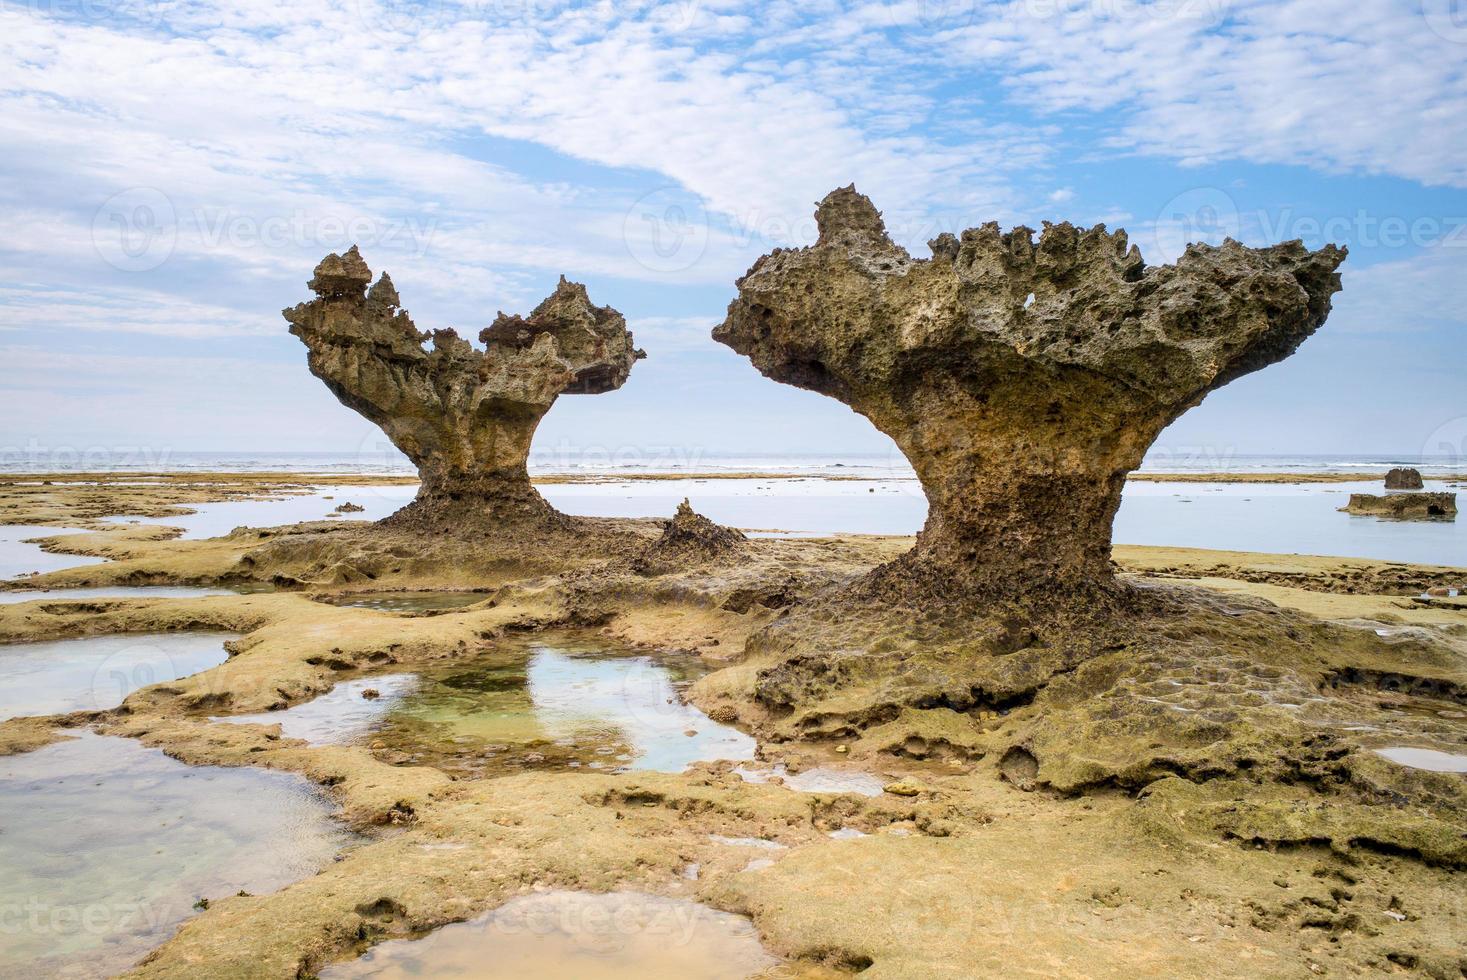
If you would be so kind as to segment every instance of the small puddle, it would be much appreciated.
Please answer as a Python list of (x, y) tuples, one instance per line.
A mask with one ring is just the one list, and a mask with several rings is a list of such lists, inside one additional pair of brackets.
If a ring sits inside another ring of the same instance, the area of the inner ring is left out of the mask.
[(104, 563), (106, 559), (93, 556), (58, 554), (43, 551), (39, 544), (31, 543), (30, 539), (89, 533), (82, 529), (34, 525), (0, 525), (0, 579), (11, 579), (37, 572), (43, 573), (66, 568)]
[(330, 692), (313, 700), (283, 711), (216, 717), (212, 721), (239, 724), (280, 725), (283, 737), (302, 739), (314, 746), (355, 743), (375, 731), (384, 716), (397, 707), (406, 695), (417, 687), (418, 677), (410, 674), (396, 674), (357, 679), (336, 684)]
[(732, 770), (747, 782), (759, 784), (768, 783), (772, 777), (779, 777), (784, 787), (798, 792), (835, 794), (848, 793), (872, 797), (880, 797), (888, 781), (865, 771), (824, 767), (815, 767), (792, 775), (781, 762), (769, 770), (752, 770), (745, 767), (738, 767)]
[(128, 634), (53, 641), (0, 645), (0, 720), (25, 715), (49, 715), (81, 710), (103, 710), (118, 706), (133, 691), (152, 684), (181, 678), (221, 664), (228, 658), (223, 643), (235, 634), (217, 633), (182, 633), (174, 634)]
[(460, 609), (486, 600), (489, 596), (484, 593), (441, 591), (350, 593), (334, 595), (312, 596), (317, 601), (341, 607), (365, 608), (391, 612), (428, 612)]
[(116, 586), (45, 590), (6, 591), (0, 592), (0, 604), (12, 604), (39, 600), (60, 601), (83, 601), (95, 599), (195, 598), (200, 597), (237, 594), (233, 589), (174, 586)]
[[(682, 703), (678, 692), (711, 668), (693, 655), (620, 655), (594, 645), (552, 646), (512, 644), (477, 658), (429, 668), (416, 675), (391, 675), (347, 681), (314, 701), (282, 711), (218, 719), (231, 722), (280, 723), (284, 734), (324, 743), (368, 743), (380, 759), (399, 765), (431, 765), (459, 776), (473, 778), (529, 770), (650, 770), (680, 772), (695, 760), (752, 760), (755, 740), (731, 727), (715, 723), (695, 707)], [(379, 696), (369, 700), (361, 695), (374, 688)]]
[(0, 760), (0, 798), (5, 800), (0, 846), (0, 977), (107, 976), (125, 969), (168, 938), (192, 914), (198, 898), (216, 899), (245, 891), (262, 895), (317, 872), (356, 838), (331, 817), (332, 807), (302, 777), (250, 768), (189, 767), (132, 740), (82, 733), (80, 737)]
[(1416, 769), (1445, 773), (1467, 773), (1467, 755), (1449, 753), (1435, 750), (1407, 747), (1392, 747), (1376, 750), (1379, 755), (1397, 764)]
[(568, 891), (553, 891), (513, 899), (494, 912), (470, 921), (448, 925), (416, 941), (396, 940), (377, 945), (358, 960), (329, 966), (320, 972), (321, 980), (459, 977), (477, 980), (521, 980), (528, 977), (562, 980), (743, 980), (757, 975), (793, 977), (817, 975), (791, 972), (768, 973), (780, 963), (762, 947), (749, 920), (687, 901), (632, 892), (595, 895)]

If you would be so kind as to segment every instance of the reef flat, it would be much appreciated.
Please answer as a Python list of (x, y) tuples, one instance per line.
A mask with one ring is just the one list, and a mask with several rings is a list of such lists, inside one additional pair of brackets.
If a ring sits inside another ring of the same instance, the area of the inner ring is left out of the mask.
[[(1441, 979), (1467, 974), (1460, 872), (1467, 864), (1467, 610), (1458, 595), (1467, 569), (1352, 559), (1112, 545), (1120, 491), (1162, 429), (1216, 388), (1287, 357), (1327, 320), (1344, 249), (1191, 245), (1175, 265), (1148, 267), (1123, 233), (1062, 223), (1001, 233), (995, 223), (936, 238), (921, 260), (892, 242), (873, 203), (848, 186), (820, 202), (818, 242), (758, 259), (714, 335), (771, 378), (838, 398), (890, 435), (913, 468), (930, 507), (918, 536), (756, 537), (714, 522), (689, 505), (641, 520), (564, 515), (534, 489), (526, 463), (533, 430), (558, 396), (616, 389), (640, 356), (621, 316), (566, 280), (528, 318), (499, 316), (474, 348), (451, 331), (418, 332), (386, 274), (375, 282), (357, 251), (324, 258), (309, 285), (317, 298), (285, 312), (314, 372), (344, 404), (374, 421), (420, 470), (416, 500), (382, 520), (317, 520), (193, 537), (167, 522), (214, 499), (305, 491), (304, 477), (50, 481), (17, 477), (0, 486), (0, 520), (69, 529), (39, 547), (101, 561), (23, 578), (8, 588), (53, 590), (0, 607), (0, 643), (193, 630), (234, 633), (218, 666), (136, 688), (107, 707), (0, 722), (0, 755), (32, 752), (81, 728), (140, 741), (190, 765), (263, 767), (304, 777), (330, 795), (361, 842), (324, 870), (266, 895), (211, 895), (130, 977), (313, 977), (382, 944), (480, 918), (520, 897), (579, 891), (689, 899), (749, 918), (775, 964), (759, 977), (1309, 976), (1409, 970)], [(374, 736), (293, 738), (346, 705), (351, 725), (382, 711), (397, 720)], [(230, 594), (67, 598), (65, 589), (151, 586), (226, 588)], [(608, 658), (647, 656), (643, 680), (540, 649), (553, 640)], [(669, 742), (669, 717), (693, 747), (637, 769), (639, 728)], [(557, 688), (546, 667), (583, 678)]]
[[(1170, 660), (1132, 655), (1145, 624), (1118, 626), (1114, 646), (1089, 658), (1035, 644), (1016, 623), (979, 624), (963, 637), (888, 638), (895, 673), (840, 659), (853, 627), (834, 620), (822, 629), (828, 660), (796, 675), (770, 640), (803, 607), (908, 550), (911, 538), (736, 539), (684, 518), (676, 534), (670, 521), (632, 522), (643, 551), (616, 559), (549, 555), (566, 569), (547, 575), (545, 559), (487, 562), (466, 546), (396, 556), (366, 527), (335, 521), (186, 542), (149, 526), (105, 525), (52, 546), (111, 559), (26, 582), (58, 590), (0, 609), (0, 635), (6, 642), (181, 630), (238, 631), (228, 662), (201, 674), (137, 691), (117, 709), (0, 723), (3, 752), (27, 752), (82, 725), (140, 740), (188, 763), (259, 766), (302, 774), (339, 800), (346, 821), (372, 839), (319, 874), (268, 896), (219, 896), (134, 971), (134, 976), (304, 976), (386, 939), (416, 936), (489, 910), (538, 886), (603, 891), (631, 887), (751, 915), (767, 948), (792, 962), (879, 977), (984, 975), (1004, 968), (1110, 977), (1146, 968), (1178, 975), (1287, 976), (1405, 968), (1445, 977), (1461, 969), (1462, 776), (1406, 769), (1375, 753), (1389, 744), (1466, 751), (1467, 611), (1414, 597), (1467, 571), (1379, 562), (1155, 548), (1116, 548), (1120, 577), (1173, 611), (1162, 628), (1176, 651)], [(451, 662), (529, 636), (568, 629), (595, 641), (638, 650), (688, 650), (717, 668), (691, 687), (692, 703), (758, 738), (758, 764), (793, 773), (834, 765), (874, 775), (893, 792), (802, 794), (774, 783), (747, 783), (729, 763), (698, 763), (684, 773), (530, 772), (466, 780), (429, 765), (402, 765), (369, 745), (308, 745), (266, 725), (225, 725), (208, 719), (299, 705), (343, 682)], [(274, 592), (181, 599), (66, 600), (64, 586), (138, 582), (274, 586)], [(313, 600), (365, 591), (482, 590), (479, 603), (435, 614), (394, 614)], [(27, 519), (76, 525), (78, 488), (50, 488), (61, 500), (48, 511), (28, 488), (3, 488), (0, 506), (26, 500)], [(259, 489), (256, 478), (221, 475), (188, 499), (225, 499)], [(173, 486), (129, 490), (124, 511), (183, 504)], [(768, 865), (749, 870), (748, 850), (718, 842), (745, 837), (785, 844)]]

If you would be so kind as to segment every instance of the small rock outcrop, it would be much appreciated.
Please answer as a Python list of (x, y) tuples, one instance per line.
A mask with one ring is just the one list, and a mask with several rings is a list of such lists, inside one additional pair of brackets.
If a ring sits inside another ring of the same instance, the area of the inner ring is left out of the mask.
[(1385, 495), (1363, 494), (1352, 494), (1342, 511), (1353, 514), (1415, 520), (1455, 518), (1457, 510), (1455, 493), (1439, 492), (1421, 492), (1417, 493), (1397, 493)]
[(1332, 245), (1312, 252), (1296, 241), (1255, 250), (1230, 240), (1220, 246), (1192, 245), (1175, 265), (1148, 268), (1124, 232), (1047, 223), (1037, 241), (1028, 227), (1002, 233), (996, 222), (931, 241), (932, 258), (916, 259), (890, 239), (872, 201), (848, 187), (831, 192), (817, 207), (818, 241), (812, 247), (777, 250), (759, 259), (743, 278), (714, 339), (747, 356), (768, 377), (840, 399), (894, 439), (918, 473), (929, 503), (929, 516), (913, 553), (875, 573), (896, 587), (918, 578), (926, 591), (1031, 593), (1108, 582), (1111, 527), (1126, 476), (1165, 427), (1210, 391), (1288, 356), (1325, 321), (1346, 251)]
[(674, 568), (720, 560), (740, 553), (747, 539), (742, 532), (716, 523), (693, 510), (689, 500), (685, 499), (678, 507), (672, 520), (668, 522), (661, 536), (634, 560), (635, 567), (641, 574), (658, 574)]
[(1384, 483), (1387, 490), (1421, 490), (1424, 485), (1420, 472), (1414, 468), (1404, 467), (1397, 467), (1391, 469), (1386, 475)]
[(291, 332), (307, 345), (309, 368), (342, 403), (374, 422), (417, 467), (423, 484), (414, 503), (387, 520), (398, 523), (443, 525), (489, 517), (499, 522), (560, 517), (530, 484), (526, 463), (534, 431), (560, 394), (600, 394), (620, 387), (643, 352), (636, 349), (623, 317), (612, 308), (592, 306), (584, 286), (564, 280), (528, 317), (500, 314), (479, 336), (481, 351), (450, 328), (421, 333), (400, 304), (398, 293), (386, 272), (368, 289), (372, 274), (355, 246), (342, 255), (330, 254), (317, 266), (309, 285), (318, 298), (283, 311)]

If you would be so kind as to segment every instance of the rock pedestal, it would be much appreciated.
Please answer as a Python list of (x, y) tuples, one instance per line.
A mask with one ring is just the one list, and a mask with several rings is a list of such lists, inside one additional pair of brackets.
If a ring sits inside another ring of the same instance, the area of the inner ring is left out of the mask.
[(1028, 227), (1002, 233), (996, 222), (931, 241), (932, 258), (916, 259), (889, 238), (879, 213), (868, 199), (849, 187), (832, 192), (817, 206), (818, 240), (812, 247), (776, 251), (759, 259), (744, 277), (714, 338), (746, 356), (769, 378), (839, 398), (895, 440), (916, 471), (929, 501), (929, 517), (912, 554), (879, 575), (918, 578), (943, 590), (1021, 592), (1108, 583), (1110, 535), (1124, 480), (1162, 429), (1218, 386), (1287, 357), (1325, 321), (1346, 251), (1332, 245), (1312, 252), (1296, 241), (1255, 250), (1228, 239), (1222, 246), (1192, 245), (1175, 265), (1148, 268), (1123, 232), (1046, 223), (1037, 240)]
[(592, 306), (584, 286), (564, 280), (528, 317), (501, 314), (479, 335), (482, 351), (450, 329), (420, 332), (400, 303), (396, 289), (385, 272), (368, 290), (371, 273), (355, 246), (343, 255), (329, 254), (317, 267), (309, 285), (318, 298), (283, 312), (292, 333), (307, 345), (309, 369), (346, 405), (378, 425), (418, 469), (423, 484), (414, 503), (388, 520), (400, 523), (491, 520), (500, 522), (560, 517), (530, 484), (526, 462), (536, 427), (560, 394), (598, 394), (621, 387), (642, 352), (636, 349), (623, 317), (612, 308)]

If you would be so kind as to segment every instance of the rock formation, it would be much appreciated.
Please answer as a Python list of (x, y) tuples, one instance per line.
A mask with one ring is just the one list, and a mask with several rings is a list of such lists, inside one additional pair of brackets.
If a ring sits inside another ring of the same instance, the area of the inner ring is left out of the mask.
[(1390, 470), (1385, 477), (1385, 488), (1389, 490), (1421, 490), (1424, 485), (1420, 472), (1414, 468), (1404, 467), (1398, 467)]
[(713, 338), (748, 356), (765, 376), (842, 400), (895, 440), (915, 468), (929, 501), (929, 516), (913, 553), (876, 574), (894, 586), (915, 576), (930, 589), (963, 594), (1064, 589), (1109, 582), (1110, 533), (1124, 481), (1162, 429), (1216, 387), (1289, 356), (1326, 319), (1346, 251), (1333, 245), (1311, 252), (1297, 241), (1254, 250), (1229, 239), (1222, 246), (1192, 245), (1175, 265), (1148, 268), (1122, 232), (1047, 223), (1037, 242), (1028, 227), (1002, 234), (996, 222), (931, 241), (932, 259), (915, 259), (889, 238), (878, 210), (849, 186), (831, 193), (817, 206), (818, 243), (765, 255), (738, 282), (739, 293)]
[(694, 511), (686, 497), (678, 507), (672, 520), (668, 522), (661, 536), (633, 561), (634, 566), (641, 574), (661, 574), (673, 568), (694, 564), (703, 564), (733, 558), (741, 554), (747, 539), (741, 531), (720, 525)]
[(1426, 519), (1455, 518), (1457, 510), (1455, 493), (1440, 492), (1398, 493), (1386, 495), (1352, 494), (1342, 511), (1353, 514), (1378, 516), (1399, 519)]
[(621, 387), (642, 351), (635, 349), (624, 319), (615, 309), (592, 306), (584, 286), (564, 280), (528, 317), (500, 314), (479, 336), (482, 352), (448, 328), (421, 333), (413, 324), (386, 272), (368, 289), (371, 272), (355, 246), (343, 255), (330, 254), (317, 266), (309, 285), (318, 298), (284, 311), (292, 333), (307, 345), (309, 369), (346, 405), (381, 427), (393, 444), (417, 466), (423, 483), (415, 502), (389, 520), (399, 523), (446, 523), (483, 518), (505, 521), (559, 518), (529, 482), (527, 459), (535, 429), (561, 393), (599, 394)]

